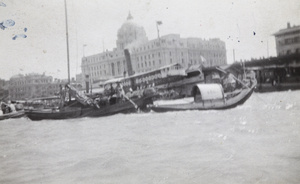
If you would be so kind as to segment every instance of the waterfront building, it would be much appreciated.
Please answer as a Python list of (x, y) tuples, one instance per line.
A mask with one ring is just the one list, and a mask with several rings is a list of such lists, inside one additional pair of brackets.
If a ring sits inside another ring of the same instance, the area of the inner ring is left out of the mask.
[[(261, 92), (277, 91), (290, 90), (300, 89), (300, 53), (293, 53), (295, 54), (284, 55), (275, 57), (260, 59), (256, 59), (249, 61), (245, 61), (245, 66), (246, 70), (250, 71), (254, 71), (256, 74), (256, 78), (258, 83), (257, 86), (256, 91)], [(234, 65), (240, 65), (240, 63), (234, 63)]]
[(124, 49), (129, 49), (131, 57), (131, 62), (133, 73), (140, 73), (150, 71), (168, 65), (177, 63), (186, 68), (192, 65), (198, 65), (200, 64), (206, 66), (223, 65), (227, 64), (225, 42), (217, 38), (207, 40), (199, 38), (181, 38), (179, 34), (169, 34), (152, 40), (148, 40), (144, 28), (134, 23), (133, 18), (129, 12), (127, 19), (118, 31), (117, 34), (116, 48), (111, 51), (107, 50), (101, 53), (84, 57), (82, 59), (82, 63), (81, 67), (82, 71), (82, 76), (88, 76), (90, 81), (95, 81), (100, 79), (105, 80), (118, 77), (121, 77), (129, 73), (124, 53)]
[(76, 74), (75, 79), (74, 79), (78, 85), (79, 84), (80, 84), (80, 88), (82, 88), (84, 83), (84, 78), (81, 72), (80, 74)]
[(59, 92), (59, 85), (62, 84), (66, 84), (67, 82), (66, 80), (62, 80), (56, 79), (54, 81), (52, 76), (47, 76), (43, 74), (39, 74), (33, 73), (32, 74), (22, 75), (24, 74), (19, 74), (14, 76), (10, 78), (9, 83), (8, 89), (9, 95), (9, 99), (14, 100), (23, 100), (41, 97), (45, 97), (52, 96)]
[(290, 23), (287, 23), (287, 28), (279, 30), (278, 32), (274, 33), (275, 38), (276, 42), (276, 47), (277, 55), (280, 56), (292, 54), (296, 53), (300, 53), (300, 26), (295, 26), (291, 27)]
[(0, 100), (3, 99), (5, 99), (8, 95), (8, 87), (7, 83), (8, 83), (6, 80), (0, 79)]

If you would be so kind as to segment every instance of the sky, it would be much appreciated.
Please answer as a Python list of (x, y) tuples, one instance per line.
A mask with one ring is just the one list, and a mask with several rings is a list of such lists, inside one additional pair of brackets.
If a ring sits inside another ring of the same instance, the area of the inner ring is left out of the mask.
[[(71, 77), (81, 73), (81, 60), (83, 55), (87, 56), (99, 53), (106, 49), (111, 50), (116, 47), (117, 31), (125, 21), (130, 11), (135, 22), (144, 28), (149, 40), (157, 39), (156, 21), (162, 21), (163, 24), (159, 26), (160, 36), (170, 34), (180, 34), (181, 38), (194, 37), (207, 39), (212, 38), (219, 38), (225, 42), (227, 53), (227, 64), (233, 63), (233, 49), (235, 53), (235, 59), (239, 61), (271, 56), (276, 56), (275, 38), (272, 34), (287, 27), (287, 21), (292, 25), (300, 25), (300, 0), (294, 0), (208, 0), (89, 0), (67, 0), (70, 65)], [(16, 24), (0, 31), (0, 79), (9, 80), (13, 75), (20, 74), (37, 73), (49, 75), (55, 78), (65, 79), (68, 77), (67, 70), (67, 57), (66, 34), (65, 11), (64, 0), (0, 0), (0, 23), (12, 19)]]

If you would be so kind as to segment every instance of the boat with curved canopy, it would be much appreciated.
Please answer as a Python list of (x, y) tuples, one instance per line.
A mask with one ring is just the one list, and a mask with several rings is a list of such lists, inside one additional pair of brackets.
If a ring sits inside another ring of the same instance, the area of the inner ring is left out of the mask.
[(225, 93), (222, 84), (196, 84), (192, 89), (191, 93), (193, 97), (183, 99), (164, 101), (158, 101), (151, 105), (147, 107), (156, 112), (176, 111), (191, 110), (209, 110), (213, 109), (215, 110), (222, 109), (226, 109), (233, 108), (244, 103), (251, 95), (253, 92), (257, 83), (256, 80), (251, 80), (249, 85), (244, 85), (241, 89), (237, 89), (233, 91), (227, 92)]

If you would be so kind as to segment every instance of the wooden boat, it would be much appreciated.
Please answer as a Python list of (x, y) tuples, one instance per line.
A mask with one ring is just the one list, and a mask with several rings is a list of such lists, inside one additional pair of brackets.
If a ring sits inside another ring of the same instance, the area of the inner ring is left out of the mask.
[(152, 104), (153, 104), (153, 98), (157, 96), (155, 95), (148, 95), (150, 96), (145, 96), (138, 98), (130, 99), (130, 101), (128, 100), (123, 101), (123, 100), (114, 104), (109, 104), (104, 106), (100, 106), (100, 108), (83, 108), (82, 111), (82, 117), (100, 117), (112, 115), (120, 113), (127, 113), (136, 112), (140, 110), (140, 109), (143, 110), (147, 109), (147, 105)]
[(67, 101), (63, 107), (59, 108), (60, 107), (52, 108), (44, 108), (36, 109), (32, 108), (26, 109), (25, 113), (29, 119), (34, 120), (38, 120), (51, 119), (55, 120), (60, 119), (66, 119), (84, 117), (99, 117), (111, 115), (119, 113), (126, 113), (138, 111), (140, 109), (147, 109), (147, 105), (153, 103), (152, 99), (158, 95), (152, 92), (145, 93), (145, 90), (143, 95), (131, 98), (125, 97), (127, 98), (118, 98), (114, 96), (111, 96), (108, 98), (105, 97), (100, 100), (88, 98), (88, 97), (84, 95), (79, 93), (76, 89), (69, 85), (65, 85), (68, 87), (68, 93), (76, 99), (72, 101)]
[(25, 115), (25, 111), (24, 110), (20, 110), (20, 111), (11, 112), (6, 114), (0, 115), (0, 120), (8, 119), (13, 118), (19, 118), (24, 116)]
[(147, 105), (153, 103), (153, 99), (159, 96), (153, 88), (149, 88), (141, 90), (137, 90), (130, 92), (129, 91), (126, 95), (122, 84), (125, 81), (121, 78), (122, 79), (113, 79), (109, 80), (104, 83), (104, 94), (99, 98), (93, 101), (97, 103), (94, 107), (86, 108), (82, 108), (82, 117), (99, 117), (111, 115), (119, 113), (127, 113), (134, 112), (147, 109)]
[(119, 113), (128, 113), (137, 111), (140, 109), (146, 109), (147, 105), (153, 103), (152, 98), (155, 96), (144, 96), (146, 97), (135, 98), (137, 99), (132, 99), (131, 102), (127, 100), (113, 104), (107, 104), (104, 106), (100, 106), (100, 108), (88, 106), (78, 105), (74, 107), (73, 106), (65, 107), (62, 109), (57, 108), (51, 109), (37, 109), (26, 110), (25, 112), (28, 118), (32, 120), (38, 120), (51, 119), (55, 120), (62, 119), (67, 119), (83, 117), (99, 117), (111, 115)]
[(65, 107), (67, 108), (60, 109), (56, 108), (50, 109), (41, 109), (35, 110), (37, 109), (26, 110), (25, 112), (27, 117), (32, 120), (38, 120), (51, 119), (55, 120), (64, 119), (76, 118), (81, 116), (81, 108), (75, 107)]
[(218, 84), (198, 84), (194, 86), (192, 91), (193, 97), (185, 99), (176, 100), (160, 102), (156, 102), (156, 104), (147, 106), (152, 110), (156, 112), (176, 111), (191, 110), (205, 110), (216, 109), (214, 110), (222, 109), (226, 109), (233, 108), (244, 103), (252, 94), (256, 85), (256, 81), (252, 81), (250, 86), (245, 86), (241, 89), (238, 89), (232, 92), (224, 93), (222, 85)]
[[(81, 108), (77, 107), (65, 107), (60, 109), (57, 105), (56, 107), (55, 104), (59, 104), (60, 98), (59, 96), (52, 96), (54, 97), (49, 97), (32, 99), (27, 101), (25, 107), (24, 106), (26, 116), (30, 119), (33, 120), (54, 119), (66, 119), (79, 117), (81, 114)], [(46, 104), (51, 104), (51, 107), (50, 105)]]

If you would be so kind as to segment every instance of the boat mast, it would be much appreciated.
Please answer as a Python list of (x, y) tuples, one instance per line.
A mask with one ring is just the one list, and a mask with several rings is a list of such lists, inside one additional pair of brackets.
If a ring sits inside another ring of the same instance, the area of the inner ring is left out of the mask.
[(68, 84), (70, 84), (70, 70), (69, 55), (69, 46), (68, 31), (68, 26), (67, 11), (67, 7), (66, 0), (64, 0), (65, 8), (65, 13), (66, 29), (66, 36), (67, 52), (67, 59), (68, 75)]

